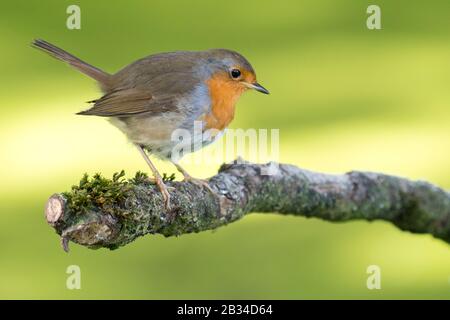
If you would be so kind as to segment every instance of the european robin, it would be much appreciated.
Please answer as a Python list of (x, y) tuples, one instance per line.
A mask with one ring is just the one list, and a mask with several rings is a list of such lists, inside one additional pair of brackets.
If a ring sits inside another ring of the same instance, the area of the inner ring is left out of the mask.
[(189, 143), (199, 145), (195, 139), (202, 139), (200, 146), (206, 145), (211, 139), (206, 140), (194, 134), (194, 122), (200, 123), (202, 132), (212, 129), (223, 131), (234, 118), (236, 101), (245, 90), (252, 89), (266, 94), (270, 93), (256, 81), (255, 71), (247, 59), (235, 51), (224, 49), (214, 49), (203, 51), (182, 51), (154, 54), (136, 61), (114, 74), (110, 74), (83, 61), (69, 53), (43, 40), (34, 40), (33, 46), (68, 64), (97, 81), (104, 94), (101, 98), (91, 101), (93, 105), (90, 109), (77, 113), (81, 115), (92, 115), (106, 117), (126, 135), (131, 142), (135, 144), (149, 166), (165, 202), (166, 208), (170, 207), (170, 195), (158, 171), (148, 156), (146, 152), (166, 160), (170, 160), (183, 175), (185, 180), (210, 188), (207, 182), (190, 176), (178, 163), (180, 156), (175, 161), (172, 154), (174, 147), (180, 141), (173, 141), (172, 134), (176, 129), (183, 129), (193, 133), (194, 137)]

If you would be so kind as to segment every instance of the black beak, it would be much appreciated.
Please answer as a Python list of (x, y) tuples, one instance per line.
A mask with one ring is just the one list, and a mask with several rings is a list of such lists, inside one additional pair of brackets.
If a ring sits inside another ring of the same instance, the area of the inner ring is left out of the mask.
[(254, 89), (260, 92), (265, 94), (269, 94), (269, 91), (263, 87), (263, 86), (256, 82), (251, 85), (253, 89)]

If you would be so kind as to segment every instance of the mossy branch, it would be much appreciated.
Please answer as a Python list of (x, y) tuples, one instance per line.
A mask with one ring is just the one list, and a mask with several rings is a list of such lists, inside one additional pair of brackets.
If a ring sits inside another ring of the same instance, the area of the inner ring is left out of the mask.
[(171, 211), (165, 210), (161, 194), (144, 173), (137, 173), (133, 179), (125, 180), (123, 171), (115, 175), (110, 180), (97, 175), (90, 179), (85, 175), (71, 191), (51, 196), (46, 205), (46, 220), (61, 237), (65, 251), (69, 240), (91, 248), (107, 247), (113, 250), (147, 234), (159, 234), (171, 236), (214, 229), (239, 219), (252, 212), (271, 212), (318, 218), (331, 221), (345, 221), (357, 219), (372, 220), (379, 219), (389, 221), (401, 229), (416, 233), (428, 233), (450, 243), (450, 194), (435, 186), (423, 181), (415, 181), (383, 174), (353, 171), (342, 175), (331, 175), (311, 172), (286, 164), (256, 164), (238, 162), (222, 165), (218, 174), (209, 179), (209, 184), (215, 193), (192, 183), (173, 181), (173, 176), (166, 178), (166, 182), (171, 188)]

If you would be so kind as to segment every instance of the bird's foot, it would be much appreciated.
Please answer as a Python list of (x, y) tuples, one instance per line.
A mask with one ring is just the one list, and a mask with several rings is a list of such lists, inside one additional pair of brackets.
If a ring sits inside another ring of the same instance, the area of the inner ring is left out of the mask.
[(216, 192), (212, 189), (207, 180), (196, 178), (193, 177), (189, 175), (185, 175), (183, 181), (186, 182), (190, 182), (198, 186), (203, 187), (210, 191), (213, 195), (216, 195)]
[[(158, 179), (154, 177), (147, 177), (147, 179), (149, 183), (154, 185), (158, 185)], [(167, 190), (175, 190), (176, 188), (171, 186), (167, 186), (164, 182), (164, 180), (162, 180), (162, 182), (165, 186)]]
[(170, 203), (170, 199), (171, 197), (169, 192), (168, 189), (175, 189), (172, 187), (166, 186), (164, 182), (161, 177), (155, 177), (154, 180), (156, 181), (154, 181), (157, 186), (163, 197), (165, 208), (166, 210), (170, 210), (171, 205)]
[(177, 169), (183, 176), (184, 177), (183, 181), (186, 182), (190, 182), (198, 186), (204, 187), (205, 188), (210, 191), (213, 195), (217, 195), (215, 191), (211, 188), (207, 180), (200, 179), (192, 177), (186, 170), (177, 163), (175, 162), (173, 162), (173, 163)]

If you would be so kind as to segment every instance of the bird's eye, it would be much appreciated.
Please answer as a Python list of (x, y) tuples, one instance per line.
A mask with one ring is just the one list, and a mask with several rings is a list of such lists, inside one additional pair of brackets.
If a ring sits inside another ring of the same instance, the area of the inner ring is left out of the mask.
[(236, 79), (240, 77), (241, 73), (240, 70), (236, 69), (232, 69), (230, 73), (232, 78)]

